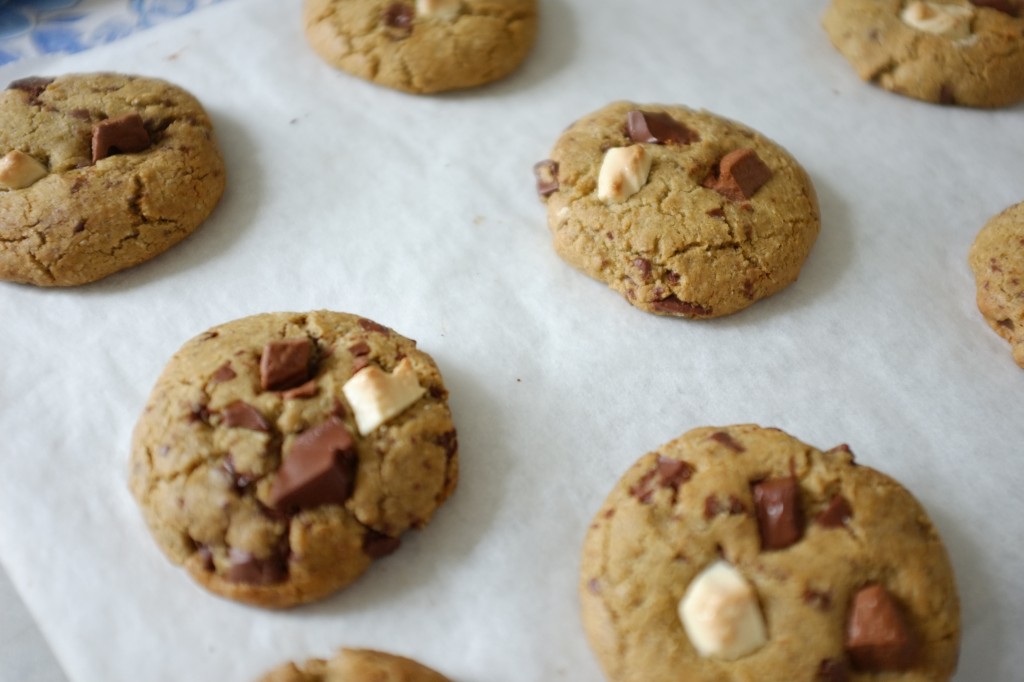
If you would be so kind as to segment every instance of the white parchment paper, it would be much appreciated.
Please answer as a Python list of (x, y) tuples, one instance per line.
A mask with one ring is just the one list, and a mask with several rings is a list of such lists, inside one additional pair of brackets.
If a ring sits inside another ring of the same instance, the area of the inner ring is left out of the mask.
[[(829, 43), (819, 23), (824, 1), (710, 3), (543, 0), (541, 40), (523, 68), (506, 81), (479, 90), (427, 98), (391, 92), (332, 70), (306, 48), (296, 1), (238, 0), (80, 55), (19, 63), (0, 71), (0, 78), (107, 69), (165, 77), (193, 91), (211, 111), (229, 170), (229, 188), (214, 216), (189, 240), (150, 263), (89, 286), (58, 291), (0, 284), (0, 558), (72, 681), (248, 680), (283, 660), (328, 654), (337, 646), (371, 646), (413, 656), (463, 682), (508, 682), (601, 679), (580, 627), (575, 594), (579, 547), (590, 517), (619, 476), (637, 457), (694, 426), (746, 422), (774, 425), (822, 448), (848, 441), (860, 460), (898, 478), (924, 502), (949, 546), (962, 597), (964, 631), (959, 681), (1011, 680), (1024, 668), (1024, 548), (1021, 371), (976, 310), (966, 251), (988, 217), (1024, 198), (1024, 108), (978, 111), (924, 105), (863, 84)], [(429, 525), (347, 590), (319, 604), (279, 614), (241, 606), (204, 593), (165, 559), (149, 536), (125, 484), (130, 431), (163, 364), (186, 339), (215, 324), (257, 312), (319, 308), (361, 313), (412, 337), (438, 361), (450, 389), (464, 466), (458, 491)], [(608, 289), (565, 266), (553, 253), (531, 170), (570, 121), (615, 99), (685, 104), (741, 120), (787, 147), (808, 169), (820, 194), (822, 233), (796, 285), (736, 316), (703, 323), (660, 318), (636, 311)]]

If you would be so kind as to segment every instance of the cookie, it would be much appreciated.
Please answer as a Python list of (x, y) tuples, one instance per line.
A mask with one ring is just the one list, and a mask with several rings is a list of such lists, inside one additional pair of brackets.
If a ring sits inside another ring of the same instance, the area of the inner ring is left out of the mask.
[(335, 657), (329, 660), (319, 659), (311, 659), (300, 665), (290, 663), (277, 668), (261, 678), (260, 682), (450, 682), (447, 678), (433, 670), (410, 659), (377, 651), (362, 649), (341, 649)]
[(1011, 344), (1014, 361), (1024, 369), (1024, 202), (1012, 206), (990, 220), (978, 234), (969, 254), (969, 263), (976, 279), (978, 308), (989, 325), (1001, 336)]
[(196, 98), (175, 85), (156, 79), (108, 73), (23, 78), (12, 82), (0, 97), (0, 279), (43, 286), (70, 286), (88, 283), (155, 257), (193, 232), (213, 210), (225, 188), (225, 168), (214, 139), (211, 121)]
[(307, 40), (318, 55), (332, 66), (375, 83), (410, 93), (426, 94), (477, 86), (500, 79), (515, 70), (525, 58), (534, 42), (537, 30), (537, 1), (531, 0), (306, 0), (303, 18)]
[(943, 0), (939, 1), (901, 0), (833, 0), (823, 19), (823, 25), (836, 49), (846, 57), (861, 78), (890, 91), (927, 102), (982, 107), (1001, 107), (1024, 100), (1024, 0)]
[(794, 282), (817, 236), (820, 224), (816, 195), (807, 174), (785, 150), (753, 130), (710, 113), (681, 107), (616, 102), (573, 123), (556, 142), (549, 159), (536, 164), (537, 190), (545, 202), (556, 251), (565, 261), (622, 294), (632, 305), (654, 314), (707, 319), (732, 314)]
[(941, 540), (920, 504), (891, 477), (857, 464), (845, 444), (823, 452), (775, 429), (741, 426), (696, 429), (644, 456), (618, 482), (596, 516), (585, 538), (579, 590), (587, 636), (611, 682), (758, 680), (834, 682), (865, 679), (914, 682), (949, 680), (956, 668), (960, 631), (959, 604), (951, 566)]
[(458, 467), (456, 436), (441, 376), (433, 360), (410, 340), (373, 321), (348, 314), (322, 311), (257, 315), (220, 325), (188, 341), (173, 357), (156, 383), (132, 438), (130, 487), (161, 550), (207, 590), (228, 598), (263, 607), (288, 607), (319, 599), (349, 584), (374, 561), (398, 549), (403, 531), (424, 526), (455, 487)]

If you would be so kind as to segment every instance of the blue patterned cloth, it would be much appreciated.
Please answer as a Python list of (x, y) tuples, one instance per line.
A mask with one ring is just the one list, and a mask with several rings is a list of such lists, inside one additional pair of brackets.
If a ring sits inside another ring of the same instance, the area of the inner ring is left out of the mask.
[(78, 52), (94, 46), (112, 42), (137, 31), (186, 14), (198, 8), (217, 3), (223, 0), (0, 0), (0, 66), (31, 55)]

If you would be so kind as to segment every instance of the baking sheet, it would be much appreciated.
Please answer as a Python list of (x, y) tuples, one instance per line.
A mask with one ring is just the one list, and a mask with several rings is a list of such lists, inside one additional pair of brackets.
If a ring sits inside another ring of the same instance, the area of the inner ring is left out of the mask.
[[(966, 253), (987, 218), (1023, 198), (1022, 107), (987, 112), (929, 106), (860, 83), (818, 26), (823, 1), (704, 3), (543, 0), (540, 42), (522, 69), (505, 81), (479, 90), (426, 98), (403, 95), (356, 80), (321, 63), (304, 44), (297, 1), (251, 0), (223, 4), (80, 55), (25, 60), (0, 70), (0, 78), (108, 69), (165, 77), (192, 90), (211, 111), (229, 170), (229, 189), (213, 217), (185, 243), (147, 264), (86, 287), (58, 291), (0, 285), (0, 558), (71, 680), (245, 680), (284, 660), (327, 654), (338, 646), (371, 646), (413, 656), (462, 682), (601, 679), (579, 624), (575, 591), (579, 547), (590, 517), (620, 474), (639, 456), (694, 426), (748, 422), (777, 426), (821, 448), (847, 441), (859, 459), (902, 480), (926, 505), (950, 549), (962, 596), (964, 631), (959, 681), (1012, 679), (1024, 665), (1017, 639), (1024, 628), (1024, 517), (1020, 396), (1024, 373), (977, 313)], [(220, 322), (259, 312), (317, 308), (356, 312), (393, 327), (436, 357), (450, 389), (463, 463), (460, 488), (430, 524), (343, 593), (315, 605), (279, 614), (241, 606), (206, 594), (159, 554), (125, 486), (130, 431), (163, 364), (186, 339)], [(652, 317), (562, 263), (553, 253), (530, 169), (570, 121), (615, 99), (685, 104), (741, 120), (787, 147), (809, 169), (824, 215), (821, 235), (796, 285), (736, 316), (703, 323)]]

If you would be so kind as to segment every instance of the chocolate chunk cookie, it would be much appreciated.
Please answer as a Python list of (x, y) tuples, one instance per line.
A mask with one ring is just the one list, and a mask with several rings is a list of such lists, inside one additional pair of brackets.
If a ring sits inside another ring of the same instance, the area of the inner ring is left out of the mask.
[(559, 138), (548, 159), (535, 165), (538, 192), (546, 203), (555, 249), (565, 261), (621, 293), (632, 305), (655, 314), (695, 318), (712, 318), (734, 313), (794, 282), (817, 236), (820, 224), (816, 195), (807, 174), (787, 152), (755, 131), (707, 112), (694, 111), (681, 106), (643, 105), (618, 101), (573, 123)]
[(505, 77), (524, 60), (534, 41), (537, 30), (537, 2), (531, 0), (305, 0), (304, 15), (306, 36), (313, 49), (329, 64), (352, 74), (385, 86), (412, 93), (425, 94), (477, 86)]
[(1024, 203), (1019, 203), (1007, 209), (990, 220), (979, 233), (970, 251), (969, 262), (976, 278), (978, 307), (985, 319), (994, 330), (1011, 344), (1014, 360), (1024, 369)]
[(300, 665), (292, 663), (286, 664), (272, 671), (263, 677), (259, 682), (450, 682), (446, 677), (410, 659), (377, 651), (360, 649), (341, 649), (335, 657), (329, 660), (319, 659), (311, 659)]
[(585, 540), (579, 589), (585, 630), (610, 682), (706, 682), (726, 680), (791, 680), (833, 682), (868, 679), (932, 682), (950, 679), (956, 667), (960, 633), (958, 596), (946, 550), (922, 507), (907, 490), (882, 473), (857, 464), (845, 444), (823, 452), (774, 429), (745, 425), (696, 429), (642, 457), (616, 485), (594, 519)]
[(833, 44), (849, 61), (863, 80), (876, 83), (887, 90), (928, 102), (983, 107), (1007, 106), (1024, 99), (1024, 0), (833, 0), (824, 17), (823, 24)]
[(455, 487), (457, 476), (457, 441), (441, 377), (435, 363), (410, 340), (373, 321), (348, 314), (322, 311), (257, 315), (218, 326), (187, 342), (173, 357), (156, 384), (133, 435), (130, 487), (158, 544), (173, 562), (183, 565), (197, 582), (218, 595), (264, 607), (287, 607), (319, 599), (349, 584), (375, 560), (398, 549), (403, 531), (424, 526)]
[(161, 80), (108, 73), (25, 78), (11, 83), (0, 97), (0, 279), (45, 286), (70, 286), (91, 282), (152, 258), (191, 234), (213, 210), (225, 188), (225, 168), (213, 137), (211, 121), (197, 100), (182, 89)]

